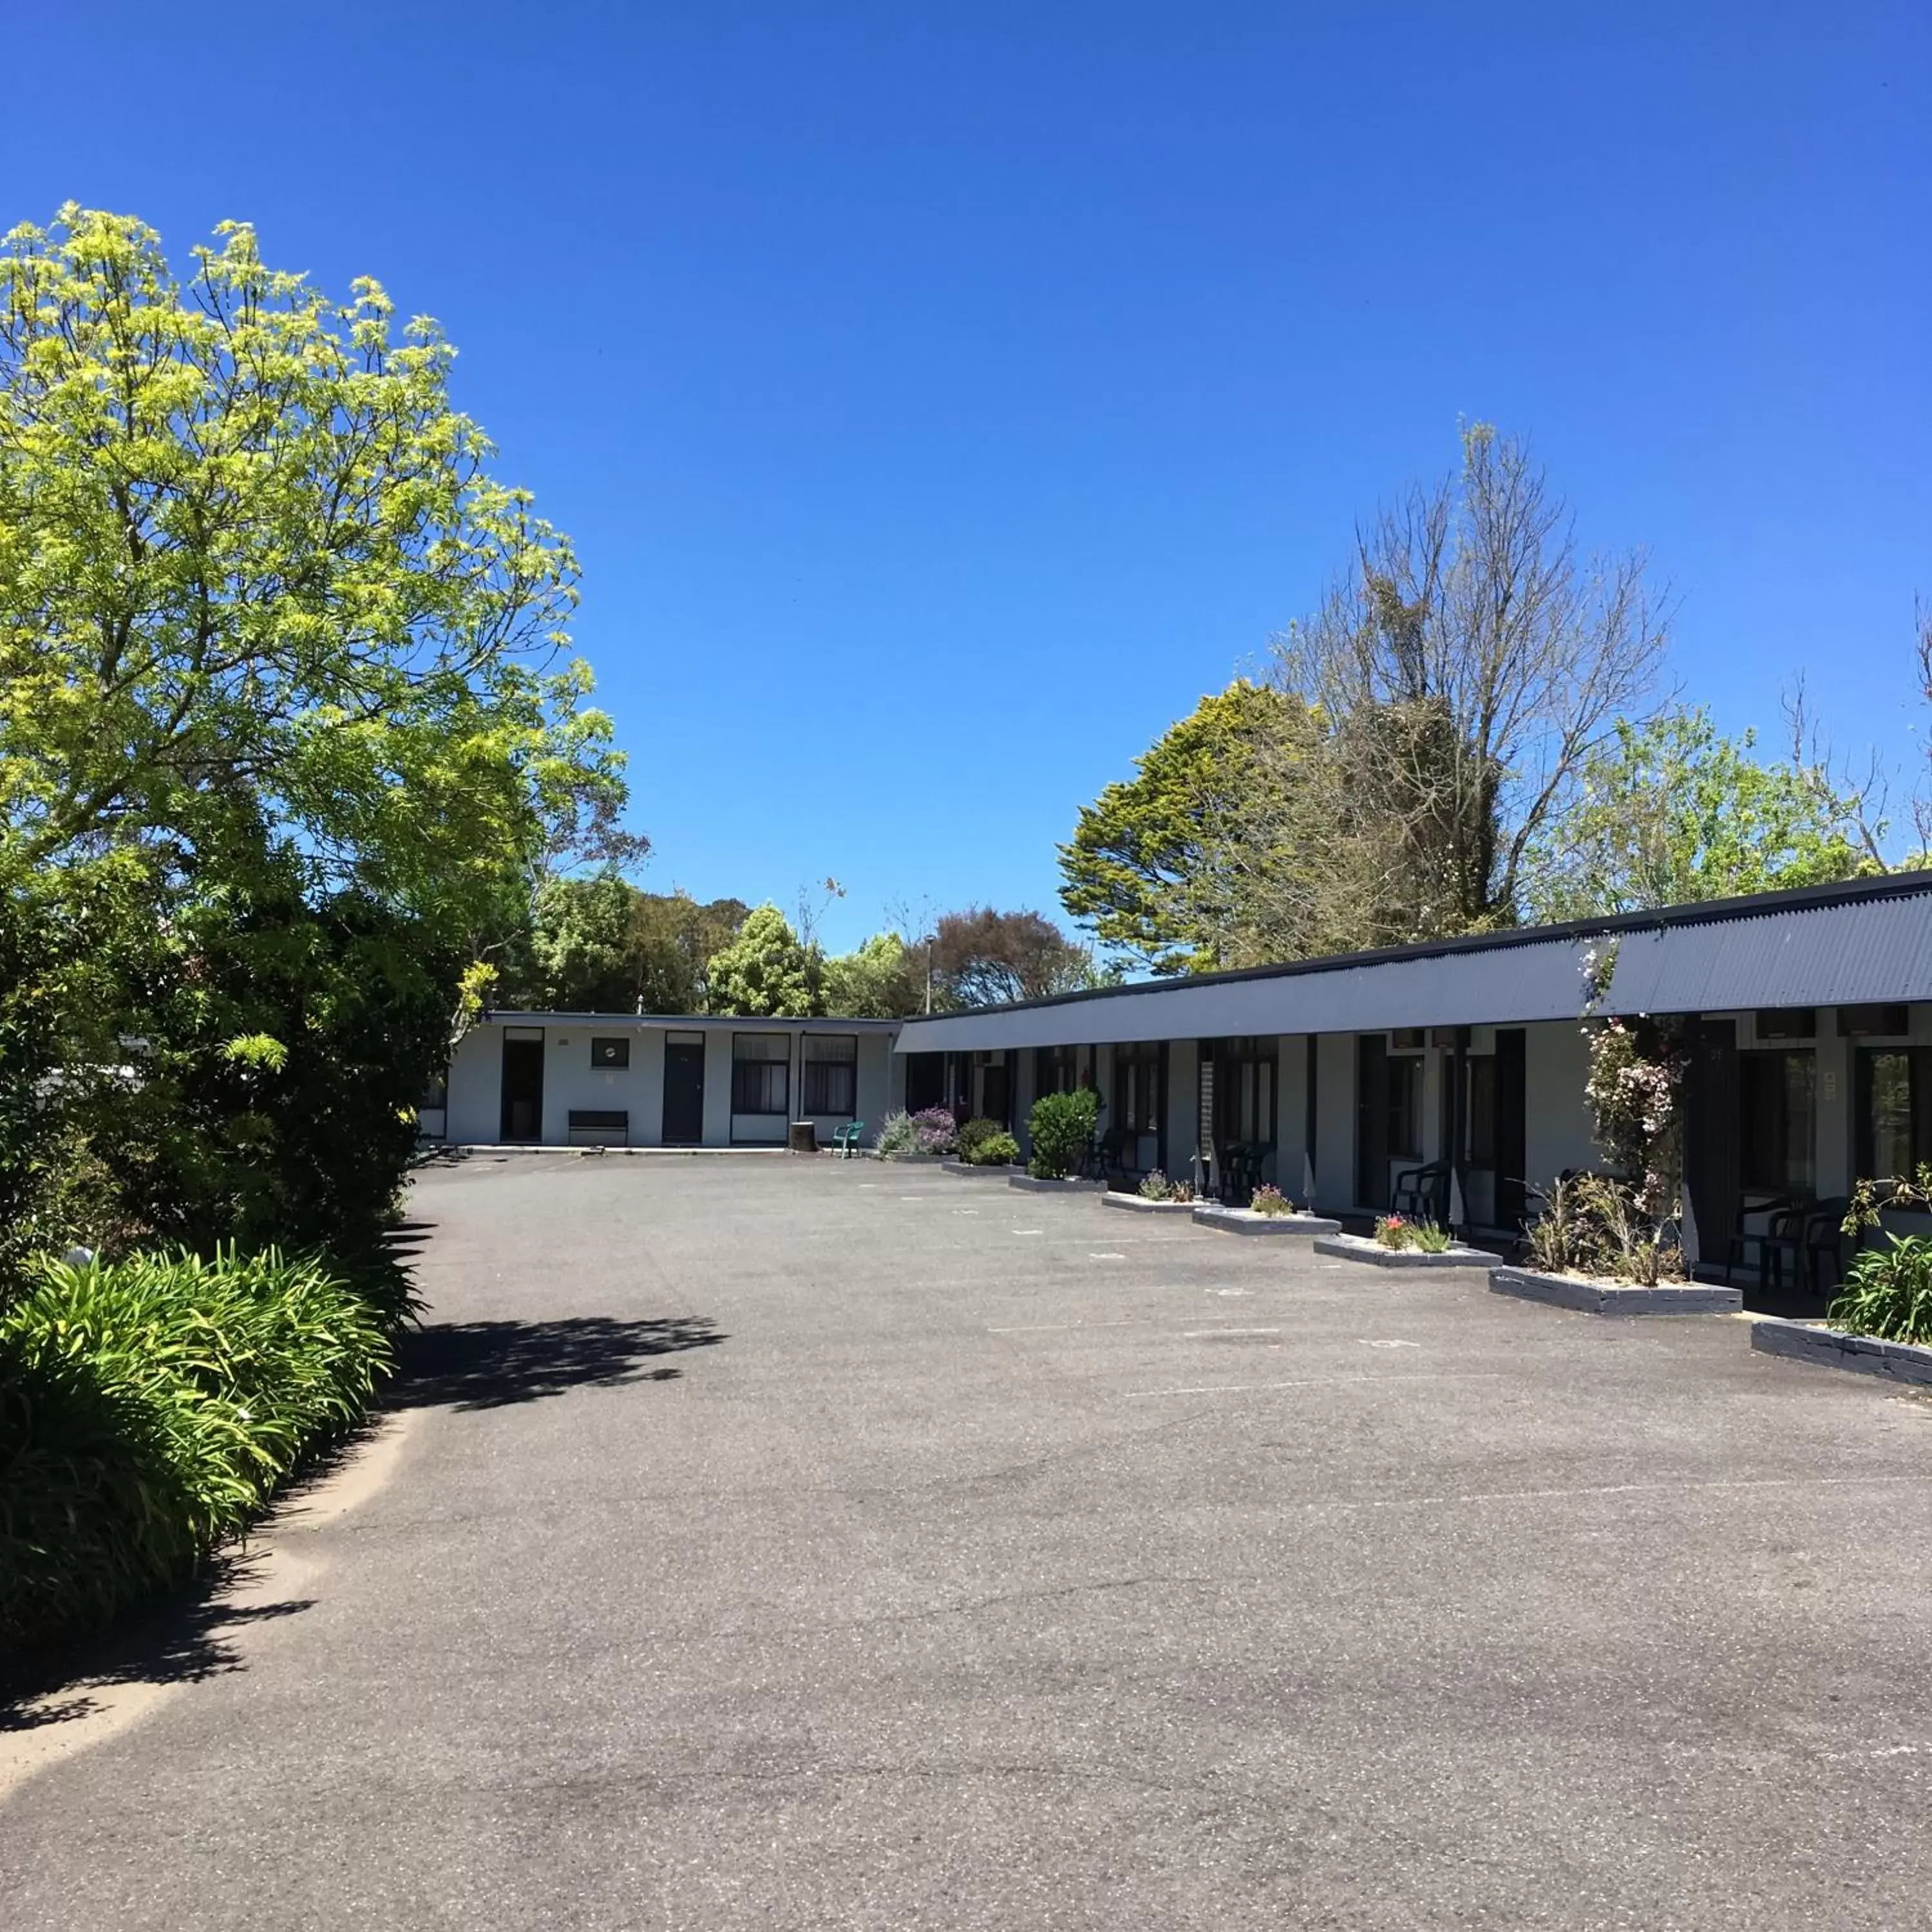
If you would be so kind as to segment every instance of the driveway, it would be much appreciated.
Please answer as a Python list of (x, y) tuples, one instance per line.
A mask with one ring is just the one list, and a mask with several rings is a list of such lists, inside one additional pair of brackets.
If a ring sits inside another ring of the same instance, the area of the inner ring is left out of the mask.
[(40, 1928), (1909, 1928), (1926, 1922), (1932, 1766), (1932, 1405), (1850, 1377), (1754, 1356), (1734, 1320), (1612, 1323), (1490, 1296), (1478, 1274), (1396, 1275), (981, 1180), (854, 1162), (518, 1157), (427, 1173), (415, 1190), (429, 1322), (367, 1494), (272, 1534), (252, 1588), (158, 1627), (110, 1672), (172, 1680), (143, 1714), (19, 1784), (0, 1808), (0, 1924)]

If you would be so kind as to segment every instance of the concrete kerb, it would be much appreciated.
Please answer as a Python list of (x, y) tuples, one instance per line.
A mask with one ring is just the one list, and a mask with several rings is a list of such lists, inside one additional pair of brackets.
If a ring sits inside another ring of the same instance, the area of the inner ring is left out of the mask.
[(1606, 1317), (1733, 1314), (1742, 1308), (1742, 1292), (1736, 1288), (1702, 1283), (1628, 1284), (1555, 1275), (1509, 1266), (1492, 1266), (1489, 1286), (1493, 1292)]
[(1494, 1267), (1495, 1256), (1486, 1251), (1459, 1246), (1436, 1252), (1413, 1249), (1390, 1250), (1368, 1238), (1344, 1234), (1318, 1238), (1312, 1244), (1313, 1252), (1328, 1257), (1356, 1262), (1385, 1269), (1447, 1269)]
[(1342, 1226), (1340, 1221), (1303, 1213), (1270, 1216), (1252, 1210), (1204, 1202), (1194, 1206), (1192, 1216), (1196, 1226), (1244, 1236), (1312, 1238), (1340, 1234)]
[(1079, 1178), (1043, 1178), (1023, 1173), (1012, 1173), (1007, 1176), (1007, 1184), (1014, 1189), (1042, 1192), (1090, 1193), (1105, 1193), (1105, 1181)]
[(1196, 1204), (1190, 1201), (1156, 1200), (1110, 1190), (1102, 1195), (1102, 1206), (1138, 1214), (1174, 1216), (1191, 1215)]
[(975, 1178), (1010, 1178), (1012, 1171), (1009, 1165), (975, 1163), (948, 1158), (941, 1162), (942, 1171), (950, 1174)]
[(1860, 1373), (1918, 1387), (1932, 1388), (1932, 1348), (1850, 1334), (1823, 1326), (1777, 1317), (1760, 1317), (1752, 1323), (1751, 1346), (1754, 1350), (1813, 1364)]

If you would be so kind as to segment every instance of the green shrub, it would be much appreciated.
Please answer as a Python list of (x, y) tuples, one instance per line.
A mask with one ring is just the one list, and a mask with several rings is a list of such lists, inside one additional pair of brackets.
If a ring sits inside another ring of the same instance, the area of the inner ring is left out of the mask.
[(242, 1526), (296, 1468), (359, 1420), (393, 1358), (388, 1322), (356, 1287), (308, 1258), (286, 1259), (272, 1250), (249, 1258), (138, 1254), (118, 1262), (76, 1267), (39, 1257), (28, 1266), (22, 1294), (0, 1314), (0, 1647), (100, 1622), (150, 1590), (184, 1576), (219, 1542)]
[(917, 1135), (910, 1114), (903, 1109), (889, 1113), (883, 1121), (874, 1142), (875, 1150), (882, 1159), (914, 1151)]
[(961, 1158), (974, 1164), (997, 1164), (997, 1161), (986, 1161), (979, 1151), (985, 1144), (999, 1139), (1011, 1140), (1005, 1129), (999, 1122), (982, 1117), (975, 1117), (965, 1121), (958, 1130), (958, 1147)]
[(1264, 1184), (1253, 1190), (1250, 1204), (1251, 1211), (1270, 1217), (1290, 1215), (1296, 1211), (1294, 1203), (1282, 1194), (1279, 1188), (1270, 1184)]
[(1630, 1281), (1646, 1286), (1684, 1277), (1683, 1258), (1668, 1226), (1660, 1231), (1628, 1184), (1606, 1175), (1585, 1173), (1556, 1179), (1538, 1194), (1542, 1208), (1526, 1231), (1526, 1244), (1532, 1265), (1544, 1273), (1580, 1274)]
[(1142, 1198), (1157, 1202), (1187, 1203), (1193, 1201), (1193, 1187), (1190, 1181), (1170, 1180), (1162, 1170), (1155, 1169), (1143, 1178), (1137, 1190)]
[(1894, 1235), (1887, 1246), (1862, 1250), (1852, 1262), (1843, 1292), (1830, 1304), (1827, 1318), (1831, 1324), (1847, 1333), (1906, 1343), (1932, 1343), (1932, 1237)]
[[(1008, 1131), (988, 1122), (969, 1122), (961, 1133), (961, 1150), (964, 1160), (971, 1164), (990, 1166), (1009, 1165), (1018, 1160), (1020, 1150), (1017, 1139)], [(968, 1130), (976, 1126), (992, 1126), (994, 1130), (982, 1137), (968, 1138)]]
[(1077, 1167), (1093, 1136), (1098, 1119), (1098, 1096), (1089, 1088), (1045, 1096), (1034, 1103), (1028, 1119), (1034, 1150), (1028, 1172), (1036, 1178), (1065, 1178)]

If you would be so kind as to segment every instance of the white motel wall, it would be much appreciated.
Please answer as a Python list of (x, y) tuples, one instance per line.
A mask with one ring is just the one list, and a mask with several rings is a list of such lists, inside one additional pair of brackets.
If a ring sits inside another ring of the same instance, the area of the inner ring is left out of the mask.
[(892, 1104), (894, 1022), (833, 1019), (804, 1021), (491, 1012), (466, 1031), (452, 1056), (440, 1138), (465, 1145), (593, 1144), (754, 1148), (784, 1144), (792, 1120), (812, 1119), (822, 1144), (855, 1119), (865, 1123), (868, 1139)]

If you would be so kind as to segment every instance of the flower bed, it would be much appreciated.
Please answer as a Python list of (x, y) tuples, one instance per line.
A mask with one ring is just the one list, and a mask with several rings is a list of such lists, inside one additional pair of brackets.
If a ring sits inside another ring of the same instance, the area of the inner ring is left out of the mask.
[(1201, 1203), (1192, 1208), (1192, 1217), (1196, 1224), (1220, 1231), (1244, 1235), (1310, 1238), (1340, 1232), (1341, 1222), (1300, 1211), (1270, 1214), (1214, 1203)]
[(1411, 1247), (1392, 1248), (1370, 1238), (1340, 1233), (1318, 1237), (1313, 1243), (1314, 1252), (1330, 1258), (1366, 1262), (1380, 1268), (1403, 1269), (1436, 1269), (1493, 1266), (1496, 1257), (1486, 1251), (1454, 1245), (1437, 1252)]
[(1186, 1216), (1192, 1214), (1196, 1204), (1190, 1199), (1157, 1199), (1110, 1190), (1102, 1195), (1102, 1205), (1133, 1213), (1155, 1215)]
[(1742, 1307), (1742, 1292), (1736, 1288), (1696, 1282), (1664, 1282), (1647, 1285), (1576, 1275), (1552, 1274), (1510, 1266), (1492, 1266), (1490, 1273), (1492, 1292), (1580, 1311), (1605, 1316), (1701, 1315), (1735, 1312)]

